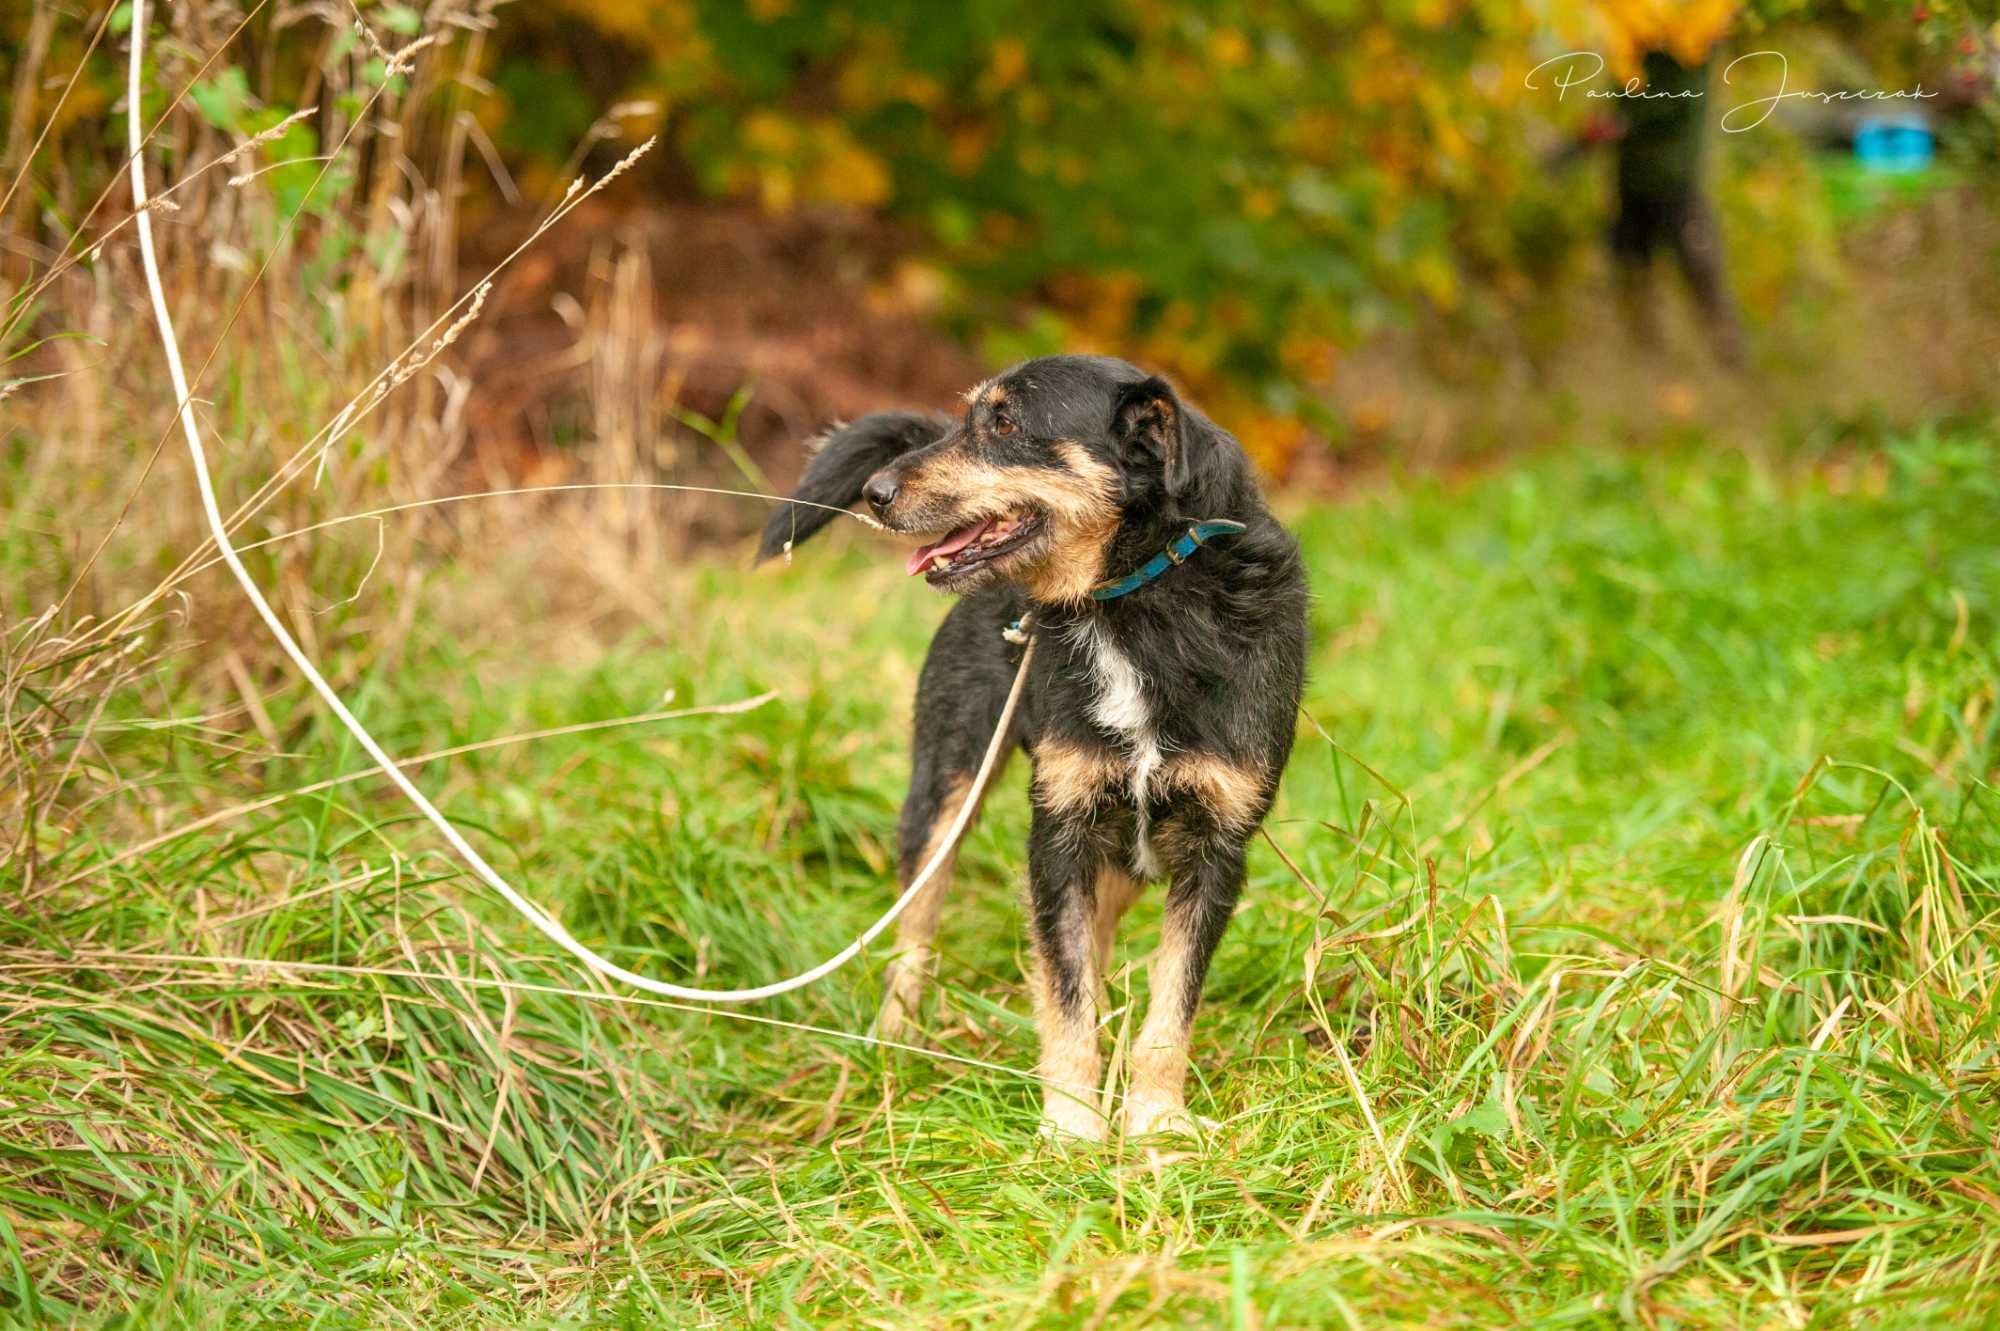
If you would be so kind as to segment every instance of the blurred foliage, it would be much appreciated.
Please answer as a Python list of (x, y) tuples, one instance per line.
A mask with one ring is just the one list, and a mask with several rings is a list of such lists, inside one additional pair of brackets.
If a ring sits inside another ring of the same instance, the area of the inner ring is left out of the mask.
[[(429, 31), (441, 42), (424, 60), (450, 69), (408, 94), (442, 109), (401, 115), (400, 152), (415, 161), (468, 110), (531, 201), (557, 198), (589, 150), (613, 156), (644, 132), (660, 132), (664, 147), (634, 179), (646, 190), (746, 197), (773, 211), (826, 207), (884, 212), (921, 242), (872, 297), (941, 321), (996, 360), (1060, 349), (1118, 350), (1169, 369), (1229, 416), (1261, 459), (1280, 467), (1311, 431), (1339, 437), (1321, 396), (1347, 347), (1377, 331), (1427, 319), (1466, 332), (1524, 326), (1593, 248), (1605, 216), (1598, 179), (1573, 168), (1611, 102), (1529, 85), (1530, 70), (1568, 50), (1603, 54), (1603, 90), (1630, 78), (1648, 49), (1696, 64), (1716, 53), (1782, 44), (1794, 55), (1790, 86), (1946, 87), (1926, 108), (1951, 120), (1960, 161), (1992, 162), (1995, 27), (1983, 4), (1932, 0), (1300, 0), (1077, 0), (1058, 6), (989, 2), (939, 6), (908, 0), (557, 0), (430, 7), (362, 0), (331, 15), (301, 6), (262, 16), (239, 61), (206, 71), (191, 96), (205, 122), (238, 142), (278, 123), (341, 67), (349, 101), (382, 81), (382, 50)], [(1728, 164), (1724, 216), (1764, 215), (1777, 225), (1732, 225), (1752, 320), (1825, 270), (1848, 188), (1826, 189), (1781, 122)], [(320, 147), (357, 109), (338, 102), (259, 148), (262, 180), (288, 215), (304, 205)], [(101, 125), (117, 95), (115, 39), (51, 128)], [(327, 213), (380, 166), (338, 163), (307, 209)], [(61, 22), (42, 67), (59, 72), (80, 55), (89, 26)], [(219, 3), (203, 32), (220, 40), (240, 7)], [(18, 55), (29, 40), (9, 23), (0, 50)]]
[[(1320, 0), (1282, 5), (1249, 0), (1081, 0), (1061, 6), (916, 4), (908, 0), (671, 0), (637, 9), (618, 0), (558, 0), (518, 26), (501, 54), (514, 84), (567, 88), (579, 43), (612, 45), (629, 86), (599, 91), (654, 97), (674, 155), (707, 191), (755, 198), (773, 210), (820, 204), (889, 209), (928, 235), (931, 259), (901, 274), (889, 296), (938, 311), (998, 360), (1062, 349), (1113, 349), (1165, 366), (1223, 405), (1260, 458), (1281, 466), (1310, 427), (1336, 434), (1312, 390), (1330, 381), (1344, 346), (1381, 328), (1435, 315), (1470, 328), (1507, 322), (1583, 254), (1602, 226), (1593, 184), (1552, 166), (1597, 104), (1528, 87), (1529, 70), (1566, 49), (1601, 51), (1607, 88), (1632, 75), (1650, 48), (1698, 64), (1734, 35), (1808, 24), (1870, 54), (1860, 66), (1915, 81), (1977, 27), (1965, 6), (1715, 0)], [(1743, 186), (1792, 215), (1748, 265), (1767, 296), (1808, 267), (1779, 232), (1814, 238), (1828, 229), (1816, 187), (1803, 191), (1797, 153), (1761, 152)], [(570, 117), (558, 138), (587, 132), (590, 103), (563, 90), (548, 101)], [(495, 129), (544, 131), (539, 99), (509, 107)], [(1991, 33), (1964, 54), (1991, 60)]]

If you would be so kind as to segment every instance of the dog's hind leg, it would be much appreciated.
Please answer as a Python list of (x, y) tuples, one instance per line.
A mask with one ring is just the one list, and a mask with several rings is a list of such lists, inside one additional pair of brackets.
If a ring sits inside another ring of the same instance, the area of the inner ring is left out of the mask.
[[(876, 1024), (876, 1034), (883, 1039), (900, 1039), (921, 1002), (933, 966), (932, 947), (944, 898), (949, 888), (956, 860), (956, 850), (946, 853), (929, 881), (912, 901), (898, 921), (895, 952), (885, 972), (885, 993)], [(969, 794), (972, 772), (960, 769), (914, 784), (905, 804), (900, 829), (899, 863), (904, 890), (941, 847)]]
[(1093, 931), (1094, 960), (1101, 982), (1108, 977), (1112, 962), (1117, 928), (1124, 915), (1143, 890), (1143, 886), (1127, 872), (1116, 864), (1107, 863), (1099, 871), (1095, 885)]
[[(1003, 710), (1019, 654), (1002, 643), (1003, 610), (981, 598), (957, 604), (937, 632), (920, 677), (915, 712), (912, 779), (899, 822), (899, 874), (905, 890), (943, 845), (964, 804), (987, 745)], [(895, 954), (887, 969), (876, 1033), (883, 1039), (900, 1039), (919, 1007), (933, 967), (932, 946), (957, 856), (950, 851), (898, 921)]]

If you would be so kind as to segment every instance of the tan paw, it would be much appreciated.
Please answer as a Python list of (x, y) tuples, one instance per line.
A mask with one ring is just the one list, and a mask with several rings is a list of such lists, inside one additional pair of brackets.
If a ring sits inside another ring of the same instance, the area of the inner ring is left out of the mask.
[(910, 1026), (915, 1005), (913, 1000), (894, 989), (884, 996), (874, 1023), (873, 1034), (877, 1039), (890, 1042), (904, 1042)]
[(1162, 1134), (1194, 1137), (1199, 1136), (1197, 1122), (1178, 1097), (1150, 1096), (1136, 1096), (1129, 1099), (1124, 1108), (1124, 1132), (1129, 1139)]
[(927, 986), (927, 976), (919, 963), (914, 966), (900, 959), (892, 964), (886, 976), (884, 996), (872, 1032), (878, 1039), (894, 1042), (905, 1042), (910, 1034), (921, 1006)]
[(1071, 1142), (1101, 1143), (1107, 1135), (1107, 1124), (1096, 1108), (1073, 1095), (1051, 1090), (1045, 1095), (1043, 1114), (1037, 1135), (1044, 1140), (1058, 1143)]

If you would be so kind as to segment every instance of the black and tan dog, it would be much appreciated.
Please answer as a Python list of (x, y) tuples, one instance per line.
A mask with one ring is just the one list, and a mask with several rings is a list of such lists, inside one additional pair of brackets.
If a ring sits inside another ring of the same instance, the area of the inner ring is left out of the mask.
[[(869, 416), (828, 436), (792, 497), (845, 508), (864, 500), (889, 529), (925, 536), (907, 568), (962, 598), (939, 627), (921, 674), (915, 708), (914, 773), (900, 822), (900, 871), (910, 883), (955, 818), (1002, 710), (1022, 649), (1003, 632), (1027, 615), (1039, 644), (1009, 741), (1029, 752), (1033, 767), (1029, 867), (1045, 1132), (1103, 1138), (1099, 1010), (1115, 926), (1146, 880), (1168, 878), (1162, 943), (1151, 966), (1151, 1006), (1133, 1048), (1122, 1122), (1129, 1135), (1189, 1127), (1183, 1096), (1189, 1034), (1211, 956), (1231, 916), (1244, 878), (1246, 842), (1267, 812), (1292, 745), (1305, 653), (1306, 589), (1298, 547), (1265, 507), (1241, 445), (1155, 378), (1120, 360), (1065, 355), (1026, 362), (974, 390), (962, 419), (896, 412)], [(894, 1032), (921, 994), (949, 865), (903, 916), (881, 1029)], [(827, 525), (831, 511), (786, 504), (770, 520), (759, 553), (768, 558)]]

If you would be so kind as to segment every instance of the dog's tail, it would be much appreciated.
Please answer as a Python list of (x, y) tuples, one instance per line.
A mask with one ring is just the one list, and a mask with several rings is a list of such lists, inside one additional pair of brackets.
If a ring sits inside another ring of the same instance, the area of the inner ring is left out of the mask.
[(803, 502), (777, 505), (765, 528), (755, 559), (761, 563), (818, 532), (838, 514), (833, 510), (849, 508), (860, 501), (866, 479), (898, 457), (933, 442), (949, 430), (953, 422), (941, 415), (907, 412), (881, 412), (840, 427), (823, 436), (792, 497)]

